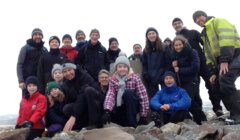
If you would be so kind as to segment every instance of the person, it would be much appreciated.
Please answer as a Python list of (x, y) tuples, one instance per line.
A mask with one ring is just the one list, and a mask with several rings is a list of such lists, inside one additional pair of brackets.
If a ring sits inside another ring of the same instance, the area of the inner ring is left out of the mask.
[(207, 119), (200, 105), (196, 100), (195, 96), (197, 96), (198, 90), (198, 73), (200, 65), (198, 54), (196, 50), (191, 48), (190, 44), (187, 41), (187, 39), (180, 35), (179, 35), (174, 38), (173, 43), (173, 47), (174, 49), (172, 55), (172, 64), (175, 74), (176, 72), (177, 77), (177, 81), (178, 85), (187, 91), (188, 94), (191, 98), (191, 105), (189, 109), (189, 110), (193, 116), (193, 120), (198, 124), (202, 124), (202, 121), (207, 121)]
[(146, 32), (146, 44), (141, 59), (143, 67), (143, 77), (145, 85), (146, 86), (149, 98), (150, 98), (157, 92), (159, 88), (159, 84), (163, 85), (162, 84), (162, 77), (164, 73), (165, 70), (164, 53), (162, 42), (159, 36), (158, 32), (155, 28), (151, 27), (149, 27)]
[(62, 65), (63, 69), (63, 73), (65, 80), (62, 86), (63, 91), (65, 95), (63, 112), (68, 118), (63, 130), (65, 132), (73, 130), (81, 130), (82, 128), (91, 129), (98, 127), (101, 127), (100, 120), (101, 115), (102, 105), (100, 105), (99, 92), (99, 88), (97, 84), (89, 74), (85, 70), (80, 67), (78, 67), (74, 64), (71, 62), (67, 62)]
[(67, 60), (73, 61), (75, 61), (73, 60), (77, 57), (78, 53), (71, 44), (72, 44), (72, 39), (71, 35), (67, 34), (65, 34), (62, 38), (63, 45), (60, 49), (60, 52), (65, 55), (67, 55), (65, 56), (69, 59)]
[(86, 39), (86, 37), (84, 31), (80, 30), (77, 30), (75, 37), (77, 41), (76, 45), (74, 49), (79, 52), (82, 47), (86, 46), (87, 42), (85, 39)]
[(98, 74), (101, 69), (104, 69), (109, 70), (110, 64), (109, 56), (108, 55), (106, 49), (101, 43), (99, 40), (100, 36), (99, 30), (95, 29), (92, 29), (90, 33), (90, 39), (87, 44), (86, 47), (84, 47), (80, 50), (76, 59), (75, 60), (75, 64), (78, 65), (79, 65), (88, 71), (88, 73), (92, 76), (96, 83), (97, 81), (98, 83)]
[(133, 54), (128, 57), (128, 58), (131, 62), (132, 59), (133, 61), (138, 60), (140, 61), (142, 54), (142, 46), (139, 44), (137, 43), (133, 45)]
[[(125, 56), (119, 56), (116, 60), (114, 65), (115, 71), (115, 72), (111, 79), (109, 84), (109, 88), (104, 102), (104, 113), (102, 117), (102, 123), (104, 124), (111, 121), (118, 124), (122, 126), (125, 126), (136, 127), (138, 123), (139, 125), (143, 124), (147, 124), (147, 116), (149, 109), (149, 105), (148, 96), (145, 88), (142, 82), (139, 77), (135, 74), (133, 73), (129, 73), (130, 68), (130, 64), (128, 58)], [(137, 114), (139, 110), (140, 115), (140, 119), (137, 124)]]
[[(190, 30), (185, 27), (184, 26), (183, 22), (180, 18), (176, 17), (178, 18), (174, 18), (172, 22), (172, 25), (176, 32), (176, 35), (183, 35), (188, 41), (188, 42), (192, 47), (194, 49), (198, 52), (198, 54), (200, 62), (200, 69), (198, 75), (199, 73), (199, 85), (200, 83), (200, 76), (201, 76), (205, 83), (205, 87), (207, 88), (209, 96), (209, 98), (213, 106), (213, 111), (215, 112), (216, 116), (220, 116), (224, 114), (223, 113), (222, 108), (220, 104), (221, 98), (220, 94), (213, 89), (215, 89), (214, 85), (211, 84), (209, 80), (210, 76), (210, 72), (207, 67), (206, 62), (206, 58), (204, 54), (203, 49), (200, 45), (200, 44), (203, 45), (203, 42), (201, 38), (201, 34), (196, 30)], [(200, 91), (199, 91), (197, 97), (196, 95), (196, 100), (202, 107), (202, 100), (200, 96)]]
[(52, 137), (57, 133), (61, 131), (62, 131), (64, 126), (67, 121), (67, 116), (63, 113), (64, 99), (65, 96), (63, 92), (62, 91), (61, 87), (57, 82), (53, 81), (48, 83), (47, 84), (47, 92), (48, 106), (46, 114), (46, 121), (47, 135), (48, 137)]
[(54, 64), (51, 72), (52, 73), (52, 77), (55, 82), (61, 85), (63, 84), (63, 79), (64, 81), (63, 77), (64, 79), (63, 75), (62, 70), (63, 69), (61, 65), (59, 64)]
[(19, 88), (22, 89), (22, 94), (24, 97), (26, 92), (27, 94), (25, 81), (27, 77), (32, 76), (37, 76), (37, 66), (39, 62), (41, 55), (48, 52), (46, 48), (43, 46), (44, 44), (43, 40), (42, 42), (43, 37), (43, 33), (41, 29), (37, 28), (34, 28), (31, 35), (31, 39), (26, 40), (27, 44), (22, 47), (19, 54), (18, 58), (17, 67), (17, 75), (19, 84)]
[(120, 50), (119, 45), (117, 38), (113, 37), (109, 38), (109, 50), (108, 48), (107, 53), (108, 55), (110, 60), (110, 64), (114, 63), (117, 58), (118, 57), (120, 52), (121, 52), (121, 48)]
[(53, 80), (51, 74), (52, 76), (51, 70), (52, 72), (53, 65), (57, 63), (60, 64), (61, 64), (67, 60), (67, 58), (64, 54), (60, 53), (59, 47), (60, 45), (60, 39), (56, 36), (52, 36), (49, 38), (49, 42), (50, 50), (48, 53), (43, 54), (40, 58), (38, 65), (37, 76), (40, 83), (40, 89), (41, 93), (45, 93), (46, 85), (49, 82)]
[(234, 25), (233, 25), (225, 19), (221, 18), (215, 18), (207, 15), (204, 11), (198, 10), (193, 13), (193, 19), (196, 24), (203, 28), (202, 35), (202, 39), (204, 43), (204, 50), (206, 57), (206, 62), (211, 72), (210, 83), (220, 85), (216, 88), (219, 89), (222, 96), (222, 100), (227, 110), (230, 111), (230, 119), (232, 119), (234, 123), (240, 123), (240, 92), (236, 90), (235, 82), (240, 73), (240, 44), (239, 35)]
[(28, 137), (27, 135), (27, 140), (32, 140), (37, 137), (41, 137), (41, 136), (44, 131), (45, 125), (45, 121), (44, 116), (46, 112), (47, 108), (47, 101), (45, 96), (43, 95), (38, 90), (39, 82), (36, 76), (29, 76), (26, 80), (27, 91), (28, 95), (22, 98), (20, 105), (19, 114), (15, 128), (30, 128), (30, 131)]
[(165, 47), (172, 48), (172, 40), (168, 37), (164, 39), (163, 43)]
[(170, 122), (175, 123), (182, 122), (184, 119), (188, 119), (188, 110), (191, 104), (191, 99), (186, 91), (180, 87), (176, 84), (176, 74), (170, 71), (166, 71), (163, 76), (164, 78), (164, 88), (157, 92), (154, 96), (150, 101), (150, 106), (153, 111), (152, 116), (152, 120), (154, 120), (155, 124), (155, 126), (159, 127)]

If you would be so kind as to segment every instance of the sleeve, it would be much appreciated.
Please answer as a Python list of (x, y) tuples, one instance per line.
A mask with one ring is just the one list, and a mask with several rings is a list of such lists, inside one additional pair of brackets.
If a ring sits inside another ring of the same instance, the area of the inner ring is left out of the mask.
[(26, 47), (22, 47), (19, 54), (18, 59), (17, 66), (17, 70), (18, 82), (20, 83), (25, 81), (25, 79), (23, 77), (23, 69), (26, 56), (27, 52), (27, 48)]
[(110, 68), (110, 59), (108, 54), (105, 48), (104, 47), (105, 51), (105, 56), (104, 60), (105, 62), (105, 66), (106, 70), (108, 70), (109, 72)]
[(141, 57), (141, 61), (143, 66), (143, 74), (149, 73), (148, 72), (148, 67), (147, 60), (147, 56), (145, 51), (143, 51), (143, 53)]
[(161, 100), (162, 91), (158, 91), (151, 99), (150, 101), (150, 105), (151, 109), (156, 110), (154, 111), (158, 111), (162, 105)]
[(43, 118), (46, 112), (47, 108), (47, 102), (46, 97), (41, 95), (38, 100), (38, 101), (35, 112), (33, 113), (29, 120), (31, 122), (34, 124), (36, 123)]
[(191, 99), (185, 90), (181, 89), (180, 88), (179, 93), (181, 96), (181, 97), (178, 101), (171, 104), (170, 105), (170, 110), (168, 111), (175, 111), (173, 112), (180, 110), (186, 110), (190, 107), (191, 103)]
[(109, 88), (105, 98), (104, 105), (104, 110), (108, 110), (112, 111), (114, 106), (115, 106), (115, 102), (117, 91), (117, 90), (113, 81), (111, 80), (109, 83)]
[(54, 108), (50, 107), (49, 109), (48, 107), (46, 114), (46, 118), (48, 122), (56, 123), (63, 124), (65, 123), (65, 119), (57, 114)]
[(88, 47), (86, 46), (84, 47), (83, 47), (80, 49), (75, 59), (74, 58), (74, 63), (77, 65), (82, 66), (84, 61), (84, 51), (86, 48), (85, 47)]
[(22, 109), (21, 105), (24, 99), (22, 98), (21, 102), (20, 103), (19, 114), (17, 120), (17, 122), (16, 122), (18, 126), (21, 122), (22, 124), (23, 119), (22, 118), (23, 112), (22, 114)]

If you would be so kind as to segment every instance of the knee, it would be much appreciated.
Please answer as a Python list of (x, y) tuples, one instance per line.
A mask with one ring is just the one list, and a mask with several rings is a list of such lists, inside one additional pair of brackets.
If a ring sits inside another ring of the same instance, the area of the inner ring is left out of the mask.
[(124, 92), (123, 99), (123, 100), (127, 100), (127, 101), (131, 100), (132, 101), (133, 100), (137, 100), (138, 98), (135, 92), (136, 91), (131, 90), (127, 90)]

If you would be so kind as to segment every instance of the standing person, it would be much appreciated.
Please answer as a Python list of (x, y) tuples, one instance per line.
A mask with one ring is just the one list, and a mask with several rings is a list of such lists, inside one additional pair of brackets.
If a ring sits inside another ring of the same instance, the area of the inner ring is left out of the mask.
[(85, 39), (86, 39), (85, 33), (81, 30), (77, 30), (75, 37), (77, 41), (75, 48), (75, 50), (79, 52), (82, 47), (86, 46), (87, 42)]
[(101, 69), (104, 69), (109, 70), (110, 64), (109, 56), (108, 55), (105, 47), (103, 46), (102, 45), (99, 40), (100, 36), (100, 34), (98, 30), (96, 29), (92, 29), (90, 33), (90, 39), (87, 44), (86, 47), (84, 47), (80, 50), (76, 59), (75, 64), (82, 66), (83, 68), (87, 70), (90, 75), (92, 76), (96, 83), (98, 80), (98, 74)]
[(60, 39), (56, 36), (51, 36), (49, 40), (50, 52), (43, 54), (40, 58), (38, 65), (37, 77), (38, 77), (40, 84), (40, 88), (39, 90), (43, 93), (45, 93), (46, 85), (49, 82), (53, 80), (51, 74), (52, 76), (52, 71), (51, 73), (54, 64), (59, 63), (57, 64), (61, 64), (67, 60), (67, 57), (63, 54), (60, 53), (60, 48), (59, 50), (60, 43)]
[(222, 95), (222, 100), (226, 108), (226, 109), (230, 111), (230, 118), (233, 119), (234, 123), (240, 123), (240, 92), (236, 90), (235, 82), (240, 73), (240, 43), (239, 36), (235, 27), (235, 26), (230, 23), (226, 20), (221, 18), (216, 18), (208, 16), (204, 11), (197, 11), (193, 13), (193, 19), (196, 24), (204, 28), (202, 32), (202, 39), (204, 42), (204, 50), (206, 57), (207, 66), (208, 66), (210, 70), (212, 75), (210, 78), (210, 83), (220, 85), (216, 88), (219, 88)]
[(133, 61), (136, 60), (140, 60), (142, 55), (142, 46), (141, 45), (136, 43), (136, 44), (133, 45), (133, 54), (128, 57), (128, 58), (131, 62), (132, 59)]
[(63, 55), (64, 53), (68, 59), (68, 60), (73, 61), (75, 61), (73, 60), (77, 57), (78, 51), (77, 52), (71, 44), (72, 44), (72, 38), (69, 34), (65, 34), (62, 38), (63, 45), (60, 49), (60, 51)]
[[(188, 41), (188, 42), (192, 47), (194, 49), (198, 52), (199, 59), (200, 61), (199, 80), (199, 85), (200, 83), (200, 76), (202, 77), (205, 82), (205, 87), (207, 88), (209, 96), (209, 98), (213, 106), (213, 110), (217, 116), (223, 115), (222, 108), (220, 104), (221, 98), (220, 93), (218, 93), (214, 85), (211, 84), (209, 80), (210, 76), (210, 72), (206, 64), (206, 58), (203, 50), (200, 44), (203, 45), (203, 42), (201, 38), (201, 34), (196, 30), (190, 30), (185, 27), (184, 28), (183, 21), (179, 18), (174, 18), (172, 22), (172, 25), (176, 32), (176, 35), (181, 35), (185, 37)], [(202, 100), (200, 96), (200, 92), (199, 92), (196, 100), (202, 107)]]
[(113, 37), (112, 36), (109, 40), (109, 48), (107, 52), (110, 60), (110, 64), (115, 62), (115, 61), (119, 55), (119, 54), (121, 51), (120, 47), (119, 49), (119, 44), (117, 38)]
[(154, 121), (156, 126), (159, 127), (166, 124), (170, 122), (175, 123), (182, 122), (183, 120), (188, 118), (188, 110), (191, 104), (191, 99), (188, 94), (185, 90), (177, 86), (176, 81), (176, 75), (172, 72), (167, 70), (164, 74), (164, 88), (156, 93), (152, 99), (151, 97), (150, 106), (154, 111), (152, 114), (152, 118)]
[(163, 75), (165, 70), (164, 61), (164, 52), (162, 42), (159, 36), (158, 32), (155, 28), (151, 27), (147, 29), (146, 34), (146, 44), (143, 53), (142, 57), (143, 71), (143, 77), (145, 85), (146, 86), (149, 98), (150, 98), (157, 92), (159, 88), (158, 87), (160, 83), (162, 86), (162, 75)]
[(165, 38), (163, 42), (164, 46), (169, 47), (167, 48), (172, 48), (172, 40), (168, 37), (166, 38)]
[(115, 71), (114, 75), (113, 75), (109, 84), (109, 88), (104, 102), (104, 108), (105, 112), (103, 115), (102, 120), (103, 124), (111, 121), (118, 124), (122, 126), (126, 126), (135, 127), (137, 126), (137, 114), (139, 111), (140, 115), (140, 119), (138, 123), (139, 125), (143, 124), (147, 124), (147, 116), (149, 109), (149, 105), (148, 96), (145, 88), (141, 80), (137, 75), (133, 73), (129, 73), (130, 68), (130, 64), (128, 58), (125, 56), (119, 56), (116, 60), (114, 65)]
[(37, 68), (40, 56), (47, 52), (47, 49), (43, 46), (44, 44), (43, 40), (42, 42), (43, 37), (43, 33), (41, 29), (37, 28), (34, 28), (31, 35), (31, 39), (29, 39), (27, 40), (27, 44), (22, 47), (18, 57), (17, 68), (17, 74), (18, 78), (19, 86), (23, 91), (22, 94), (24, 95), (26, 91), (26, 86), (25, 81), (27, 77), (32, 76), (37, 76)]
[(42, 95), (43, 94), (38, 91), (38, 87), (39, 83), (38, 80), (36, 76), (30, 76), (26, 79), (26, 83), (28, 96), (22, 98), (20, 105), (19, 115), (17, 119), (16, 129), (17, 128), (30, 128), (30, 132), (27, 138), (27, 140), (32, 140), (37, 137), (41, 137), (43, 132), (44, 132), (45, 124), (44, 116), (47, 108), (47, 102), (46, 97)]
[(179, 35), (174, 38), (173, 43), (174, 50), (172, 54), (173, 56), (172, 67), (173, 65), (174, 70), (177, 75), (177, 79), (180, 86), (181, 87), (187, 91), (192, 100), (190, 109), (189, 110), (193, 116), (193, 120), (198, 124), (201, 124), (202, 121), (206, 121), (207, 120), (202, 108), (198, 103), (195, 96), (197, 96), (198, 92), (198, 73), (200, 65), (198, 54), (196, 50), (191, 48), (192, 47), (188, 44), (187, 39), (180, 35)]

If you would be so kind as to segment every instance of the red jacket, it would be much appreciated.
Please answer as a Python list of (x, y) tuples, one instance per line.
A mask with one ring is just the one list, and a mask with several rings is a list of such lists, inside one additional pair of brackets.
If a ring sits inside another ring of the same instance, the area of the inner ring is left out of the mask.
[(74, 60), (77, 56), (78, 52), (73, 48), (75, 47), (70, 46), (66, 47), (64, 46), (60, 48), (60, 51), (61, 53), (66, 55), (68, 59), (69, 60), (74, 61)]
[(23, 122), (25, 121), (29, 121), (33, 123), (33, 128), (38, 129), (43, 129), (45, 126), (45, 120), (44, 118), (47, 107), (47, 102), (46, 97), (41, 94), (42, 93), (38, 92), (35, 93), (28, 98), (30, 99), (22, 98), (20, 105), (19, 115), (17, 121), (17, 125), (19, 125)]

